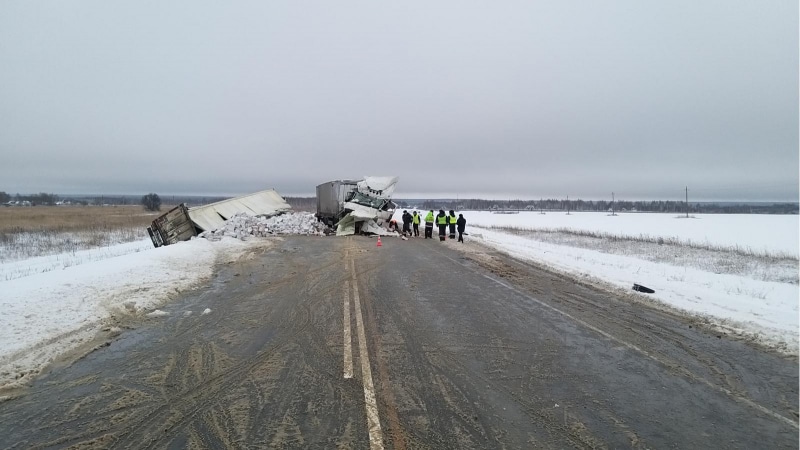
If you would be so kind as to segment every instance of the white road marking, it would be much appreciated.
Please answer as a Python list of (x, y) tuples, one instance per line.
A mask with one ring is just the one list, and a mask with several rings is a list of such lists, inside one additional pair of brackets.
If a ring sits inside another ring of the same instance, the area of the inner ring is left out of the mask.
[(343, 321), (344, 327), (344, 337), (343, 341), (344, 347), (344, 378), (348, 379), (353, 377), (352, 346), (351, 330), (350, 307), (350, 295), (349, 282), (346, 282), (344, 286), (344, 317)]
[(355, 265), (354, 260), (351, 260), (351, 272), (352, 276), (354, 304), (356, 312), (356, 319), (359, 348), (365, 399), (365, 404), (370, 440), (370, 448), (373, 450), (383, 449), (383, 440), (375, 394), (368, 355), (366, 340), (356, 277)]
[[(665, 362), (649, 352), (635, 345), (608, 333), (572, 315), (521, 291), (513, 286), (505, 282), (494, 278), (486, 274), (474, 271), (480, 275), (518, 294), (535, 302), (540, 305), (568, 318), (601, 335), (643, 355), (653, 360), (662, 365), (667, 365)], [(704, 378), (695, 376), (689, 371), (684, 369), (684, 374), (687, 378), (696, 380), (715, 390), (728, 396), (734, 400), (742, 403), (771, 417), (791, 426), (795, 429), (800, 429), (800, 425), (796, 422), (749, 399), (735, 393), (723, 387), (714, 384)], [(467, 265), (448, 256), (440, 252), (442, 256), (462, 266), (467, 267)]]

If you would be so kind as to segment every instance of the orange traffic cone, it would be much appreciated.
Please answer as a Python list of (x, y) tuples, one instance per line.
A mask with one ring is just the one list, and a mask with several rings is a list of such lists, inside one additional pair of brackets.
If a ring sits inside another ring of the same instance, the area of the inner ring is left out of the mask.
[(382, 243), (381, 238), (379, 235), (378, 237), (376, 246), (378, 247), (382, 247)]

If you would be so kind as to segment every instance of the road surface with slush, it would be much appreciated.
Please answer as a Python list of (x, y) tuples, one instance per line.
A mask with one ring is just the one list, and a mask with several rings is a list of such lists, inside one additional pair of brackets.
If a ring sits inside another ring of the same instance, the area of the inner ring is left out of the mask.
[(608, 448), (798, 448), (798, 362), (719, 334), (696, 320), (584, 284), (533, 265), (522, 263), (467, 242), (387, 238), (377, 247), (375, 238), (355, 237), (289, 237), (267, 240), (239, 262), (219, 265), (208, 284), (180, 296), (163, 308), (170, 315), (141, 321), (110, 342), (72, 364), (50, 370), (21, 395), (0, 404), (0, 448), (370, 448), (375, 449)]

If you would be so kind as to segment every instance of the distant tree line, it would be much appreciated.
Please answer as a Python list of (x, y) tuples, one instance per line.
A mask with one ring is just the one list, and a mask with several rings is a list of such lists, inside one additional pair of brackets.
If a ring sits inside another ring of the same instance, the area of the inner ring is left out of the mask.
[[(59, 202), (76, 205), (137, 205), (141, 204), (141, 196), (127, 195), (91, 195), (87, 196), (75, 195), (68, 195), (60, 196), (55, 194), (49, 193), (28, 194), (24, 195), (18, 193), (13, 195), (5, 192), (0, 191), (0, 204), (11, 202), (29, 202), (33, 205), (40, 206), (55, 205)], [(173, 195), (160, 197), (164, 205), (176, 205), (184, 202), (190, 206), (199, 206), (223, 200), (231, 197), (213, 196), (182, 196)]]
[[(513, 210), (520, 211), (524, 210), (545, 211), (580, 211), (593, 212), (604, 211), (627, 212), (636, 211), (640, 212), (687, 213), (687, 203), (680, 201), (607, 201), (549, 199), (535, 200), (501, 200), (463, 199), (461, 200), (425, 200), (421, 205), (422, 209), (429, 210), (449, 209), (458, 210)], [(799, 203), (751, 204), (732, 204), (720, 203), (688, 202), (688, 213), (766, 214), (798, 214)], [(397, 204), (404, 208), (409, 205), (408, 201), (398, 200)]]
[[(499, 200), (469, 199), (423, 200), (420, 205), (419, 200), (395, 199), (395, 203), (401, 208), (416, 206), (426, 210), (487, 210), (582, 211), (601, 211), (632, 212), (687, 213), (686, 201), (606, 201), (552, 199), (530, 200)], [(0, 190), (0, 204), (11, 201), (22, 202), (27, 201), (34, 205), (54, 205), (61, 200), (74, 204), (89, 205), (131, 205), (142, 204), (142, 197), (120, 195), (68, 196), (61, 197), (51, 193), (42, 193), (26, 195), (17, 194), (13, 195)], [(688, 213), (757, 214), (798, 214), (800, 207), (797, 203), (749, 204), (736, 203), (690, 202), (688, 206)], [(174, 205), (185, 203), (190, 206), (199, 206), (224, 200), (231, 197), (211, 196), (185, 196), (171, 195), (158, 198), (165, 205)], [(304, 211), (316, 211), (316, 197), (284, 197), (294, 210)]]
[(23, 202), (28, 202), (34, 205), (55, 205), (59, 200), (59, 196), (54, 194), (46, 193), (42, 193), (26, 195), (21, 195), (18, 193), (13, 196), (5, 192), (0, 191), (0, 203), (7, 203), (11, 201), (22, 203)]

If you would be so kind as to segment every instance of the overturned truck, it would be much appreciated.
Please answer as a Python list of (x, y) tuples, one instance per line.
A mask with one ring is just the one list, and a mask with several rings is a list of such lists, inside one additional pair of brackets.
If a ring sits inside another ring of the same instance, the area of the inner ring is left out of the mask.
[(391, 218), (396, 207), (395, 203), (391, 199), (399, 177), (366, 177), (361, 180), (335, 180), (318, 185), (316, 189), (317, 199), (317, 219), (331, 227), (335, 227), (337, 235), (368, 234), (392, 234), (381, 225)]
[(266, 190), (255, 193), (229, 199), (206, 205), (190, 208), (183, 204), (177, 206), (153, 221), (151, 225), (147, 230), (155, 247), (172, 244), (190, 239), (204, 231), (214, 230), (220, 227), (229, 219), (238, 214), (243, 213), (254, 216), (274, 216), (291, 210), (291, 206), (274, 190)]

